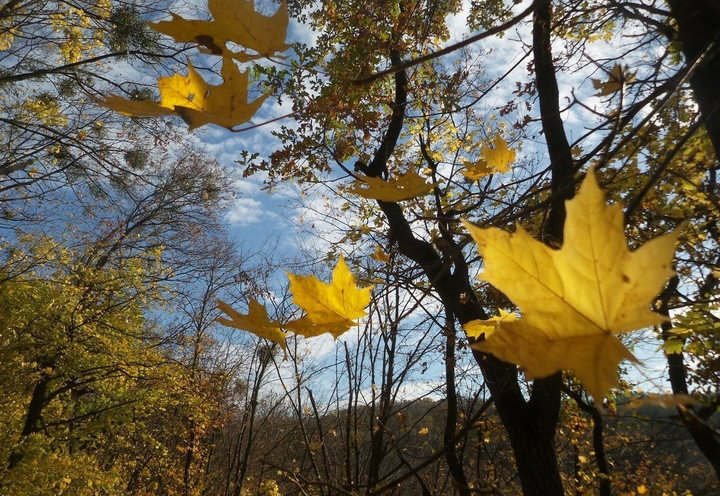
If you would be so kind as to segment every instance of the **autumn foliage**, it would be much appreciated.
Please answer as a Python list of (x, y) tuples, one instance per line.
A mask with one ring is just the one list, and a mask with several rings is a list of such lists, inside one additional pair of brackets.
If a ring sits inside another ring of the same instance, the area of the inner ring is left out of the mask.
[[(102, 1), (71, 9), (37, 32), (48, 35), (47, 47), (60, 46), (58, 67), (18, 66), (0, 74), (0, 85), (66, 76), (56, 94), (2, 97), (2, 135), (25, 151), (0, 165), (3, 220), (34, 222), (26, 232), (14, 226), (2, 244), (0, 357), (8, 399), (1, 403), (0, 494), (82, 494), (273, 495), (286, 494), (521, 494), (525, 496), (681, 494), (713, 494), (720, 478), (720, 440), (714, 428), (718, 380), (717, 300), (720, 205), (717, 192), (718, 101), (717, 9), (666, 2), (469, 2), (396, 1), (382, 2), (281, 0), (270, 12), (252, 0), (209, 0), (204, 18), (187, 18), (172, 12), (145, 15)], [(299, 188), (306, 213), (333, 225), (342, 235), (325, 239), (313, 220), (305, 227), (322, 241), (318, 261), (275, 262), (267, 252), (242, 258), (226, 236), (222, 212), (233, 202), (233, 177), (178, 135), (146, 125), (154, 119), (183, 119), (188, 133), (211, 124), (231, 134), (261, 127), (257, 114), (276, 95), (293, 107), (270, 132), (279, 148), (267, 157), (242, 150), (239, 161), (244, 178), (260, 172), (270, 194), (283, 182)], [(105, 92), (88, 83), (94, 74), (74, 69), (131, 53), (143, 60), (187, 61), (184, 69), (160, 72), (156, 93), (120, 83)], [(20, 1), (0, 7), (0, 48), (12, 50), (35, 12)], [(508, 35), (522, 47), (506, 68), (484, 68), (484, 58)], [(314, 46), (287, 43), (291, 17), (315, 30)], [(628, 60), (598, 58), (592, 43), (627, 47)], [(485, 105), (494, 90), (525, 66), (501, 105)], [(127, 39), (92, 35), (92, 18), (128, 33)], [(463, 12), (470, 35), (453, 41), (449, 19)], [(579, 87), (562, 97), (560, 77), (575, 71), (584, 75)], [(44, 222), (57, 211), (69, 214), (65, 230)], [(316, 343), (327, 343), (331, 363), (312, 356)], [(84, 47), (77, 41), (89, 33), (96, 41)], [(35, 142), (44, 146), (21, 145), (27, 132)], [(24, 60), (20, 48), (8, 60)]]

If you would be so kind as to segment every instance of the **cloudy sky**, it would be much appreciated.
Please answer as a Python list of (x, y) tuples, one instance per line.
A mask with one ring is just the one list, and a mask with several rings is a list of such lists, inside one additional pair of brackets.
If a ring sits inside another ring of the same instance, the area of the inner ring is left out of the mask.
[[(294, 184), (282, 184), (269, 195), (264, 187), (262, 174), (237, 180), (237, 196), (225, 217), (233, 237), (259, 245), (269, 237), (279, 239), (281, 254), (293, 257), (299, 245), (309, 241), (320, 251), (338, 239), (339, 234), (333, 232), (331, 224), (323, 222), (327, 212), (332, 211), (335, 199), (322, 187), (302, 191)], [(560, 98), (561, 108), (569, 107), (574, 98), (580, 98), (588, 109), (574, 105), (563, 115), (569, 139), (575, 141), (597, 122), (590, 109), (601, 103), (592, 82), (592, 78), (604, 80), (607, 76), (595, 61), (607, 60), (620, 55), (623, 43), (621, 38), (593, 44), (570, 64), (570, 70), (559, 73)], [(290, 119), (274, 122), (269, 122), (290, 112), (291, 104), (288, 98), (283, 98), (282, 104), (272, 98), (267, 100), (250, 124), (270, 123), (242, 133), (232, 133), (216, 126), (207, 126), (196, 133), (195, 138), (201, 142), (227, 166), (241, 173), (235, 162), (243, 150), (267, 157), (281, 145), (271, 133), (282, 125), (293, 126)], [(481, 58), (488, 80), (500, 76), (516, 63), (520, 62), (514, 71), (480, 103), (489, 114), (498, 115), (498, 109), (511, 99), (517, 83), (526, 83), (531, 76), (523, 59), (531, 42), (531, 27), (528, 20), (515, 26), (501, 37), (493, 37), (482, 41), (472, 48), (488, 52)], [(334, 360), (340, 345), (329, 337), (317, 339), (306, 345), (312, 352), (316, 360)], [(465, 22), (469, 0), (464, 11), (449, 18), (451, 36), (446, 45), (460, 41), (469, 35)], [(292, 19), (286, 42), (302, 42), (312, 46), (315, 34)], [(542, 160), (545, 148), (542, 136), (538, 134), (536, 142), (529, 138), (518, 145), (520, 155), (531, 155)], [(423, 380), (406, 387), (416, 392), (436, 388), (434, 381)], [(638, 349), (642, 356), (658, 356), (652, 344)], [(517, 14), (529, 6), (530, 0), (526, 0), (513, 8)], [(665, 366), (662, 360), (658, 362), (648, 362), (647, 368), (652, 369)], [(357, 342), (357, 335), (349, 333), (341, 341)], [(291, 376), (291, 371), (286, 365), (283, 375)], [(643, 382), (644, 378), (638, 375), (636, 380)], [(530, 112), (537, 115), (537, 108)], [(320, 381), (334, 379), (326, 377)]]

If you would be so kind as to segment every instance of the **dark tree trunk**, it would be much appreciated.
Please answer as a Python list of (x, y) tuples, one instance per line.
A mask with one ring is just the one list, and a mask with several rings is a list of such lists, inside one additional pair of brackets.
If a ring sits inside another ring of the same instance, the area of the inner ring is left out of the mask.
[[(22, 431), (20, 435), (20, 442), (32, 434), (38, 431), (38, 425), (46, 401), (47, 391), (50, 379), (47, 375), (43, 375), (33, 389), (32, 395), (28, 407)], [(21, 445), (20, 447), (9, 456), (8, 468), (13, 469), (22, 461), (24, 454)]]
[[(694, 408), (691, 404), (677, 408), (685, 426), (698, 447), (709, 462), (720, 481), (720, 442), (715, 431), (706, 425), (696, 417)], [(684, 353), (667, 353), (668, 372), (671, 388), (674, 394), (688, 394), (686, 367), (684, 363)], [(676, 276), (670, 282), (661, 296), (662, 305), (659, 312), (668, 317), (669, 300), (676, 294), (680, 279)], [(668, 321), (661, 325), (663, 341), (666, 341), (672, 337), (672, 323)]]
[(694, 66), (690, 78), (691, 85), (702, 116), (706, 120), (705, 125), (710, 139), (716, 152), (716, 156), (720, 156), (720, 3), (716, 0), (667, 0), (672, 15), (677, 22), (678, 31), (683, 53), (689, 65)]
[(190, 421), (190, 436), (183, 466), (183, 491), (184, 496), (188, 496), (190, 494), (191, 484), (190, 478), (191, 474), (190, 471), (192, 465), (195, 448), (196, 435), (195, 428), (195, 421)]
[[(516, 459), (516, 464), (524, 496), (563, 496), (564, 492), (556, 458), (554, 439), (559, 412), (561, 378), (559, 374), (535, 381), (530, 401), (526, 399), (519, 385), (517, 367), (500, 361), (493, 356), (474, 352), (475, 359), (483, 372), (486, 382), (493, 397), (500, 417), (508, 433)], [(454, 315), (462, 325), (474, 319), (484, 319), (488, 317), (475, 295), (469, 276), (469, 270), (460, 253), (461, 249), (449, 235), (445, 239), (450, 246), (451, 256), (441, 256), (429, 242), (416, 238), (400, 206), (395, 203), (377, 201), (390, 226), (390, 238), (398, 247), (401, 253), (419, 265), (438, 294), (448, 312)], [(367, 169), (370, 175), (378, 176), (387, 170), (387, 161), (393, 151), (403, 125), (408, 80), (404, 70), (395, 74), (395, 99), (391, 121), (383, 141), (371, 164)], [(394, 65), (399, 64), (399, 55), (393, 51), (391, 58)], [(565, 208), (561, 200), (559, 208)]]

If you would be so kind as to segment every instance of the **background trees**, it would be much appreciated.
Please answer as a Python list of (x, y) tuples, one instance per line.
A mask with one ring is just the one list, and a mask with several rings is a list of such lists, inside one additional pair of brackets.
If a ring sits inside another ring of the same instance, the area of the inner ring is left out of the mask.
[(209, 484), (207, 470), (214, 429), (221, 425), (231, 382), (231, 364), (222, 361), (217, 347), (214, 301), (220, 295), (232, 301), (226, 291), (247, 259), (228, 238), (222, 218), (233, 192), (233, 179), (226, 169), (194, 142), (178, 139), (172, 128), (125, 119), (99, 108), (87, 95), (97, 87), (146, 94), (139, 80), (128, 86), (124, 73), (133, 65), (171, 65), (178, 51), (165, 45), (144, 23), (167, 6), (118, 2), (7, 2), (0, 10), (0, 38), (3, 48), (0, 75), (0, 134), (2, 138), (0, 174), (2, 238), (2, 338), (2, 464), (0, 490), (3, 494), (198, 494)]

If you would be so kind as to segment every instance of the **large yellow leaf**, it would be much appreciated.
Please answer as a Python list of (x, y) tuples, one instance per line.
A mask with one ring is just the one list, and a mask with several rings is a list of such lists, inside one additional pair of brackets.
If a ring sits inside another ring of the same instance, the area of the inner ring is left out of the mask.
[[(172, 37), (179, 43), (194, 42), (203, 46), (212, 53), (218, 55), (229, 55), (243, 62), (256, 58), (271, 56), (277, 52), (285, 51), (289, 46), (284, 43), (289, 20), (286, 2), (283, 0), (275, 14), (271, 16), (265, 16), (255, 11), (254, 0), (208, 0), (208, 9), (214, 20), (187, 20), (172, 13), (172, 20), (149, 24), (153, 29)], [(233, 53), (228, 50), (227, 43), (233, 43), (254, 51), (258, 55), (243, 53)]]
[(493, 173), (504, 173), (510, 171), (510, 164), (515, 161), (516, 153), (514, 149), (509, 149), (507, 143), (498, 133), (493, 140), (493, 146), (486, 146), (481, 149), (480, 154), (480, 158), (476, 163), (465, 162), (465, 168), (461, 170), (462, 174), (472, 180), (476, 180)]
[(224, 57), (221, 72), (224, 82), (220, 85), (208, 85), (188, 60), (188, 76), (175, 75), (158, 79), (158, 84), (162, 100), (158, 103), (147, 100), (135, 101), (111, 95), (104, 100), (95, 99), (98, 104), (125, 115), (136, 116), (152, 116), (176, 114), (183, 118), (191, 130), (210, 123), (230, 129), (248, 121), (258, 110), (270, 93), (264, 95), (249, 103), (247, 101), (248, 73), (241, 72), (231, 57)]
[(359, 196), (370, 199), (374, 199), (389, 202), (396, 202), (413, 198), (425, 195), (433, 189), (434, 185), (427, 183), (425, 178), (419, 175), (412, 169), (401, 175), (395, 180), (391, 182), (379, 178), (364, 176), (354, 184), (348, 188), (348, 191)]
[(306, 317), (287, 323), (283, 327), (296, 333), (306, 336), (314, 336), (327, 332), (331, 333), (336, 338), (353, 326), (358, 324), (354, 321), (366, 315), (365, 308), (370, 302), (372, 286), (361, 288), (357, 288), (354, 277), (341, 255), (334, 270), (331, 284), (324, 283), (312, 275), (308, 276), (296, 275), (288, 273), (290, 281), (290, 290), (293, 296), (293, 302), (306, 312)]
[(555, 250), (535, 240), (521, 227), (513, 234), (494, 228), (484, 229), (465, 223), (486, 263), (483, 278), (505, 293), (521, 310), (524, 316), (515, 322), (500, 323), (500, 329), (488, 339), (471, 346), (523, 367), (528, 378), (546, 377), (560, 370), (572, 370), (593, 396), (600, 399), (616, 382), (618, 363), (623, 359), (635, 360), (633, 356), (617, 338), (616, 334), (660, 324), (665, 318), (651, 311), (650, 305), (668, 278), (674, 274), (670, 267), (678, 231), (654, 239), (632, 252), (628, 250), (623, 231), (623, 213), (619, 204), (608, 206), (591, 170), (575, 198), (566, 203), (567, 212), (562, 249)]
[(279, 321), (270, 321), (267, 314), (266, 308), (258, 302), (255, 298), (251, 297), (249, 302), (248, 315), (244, 315), (238, 312), (221, 300), (217, 301), (217, 307), (231, 318), (229, 319), (221, 317), (216, 320), (223, 325), (247, 331), (277, 343), (285, 350), (287, 333), (281, 331)]

